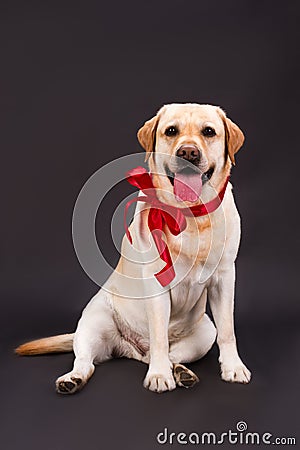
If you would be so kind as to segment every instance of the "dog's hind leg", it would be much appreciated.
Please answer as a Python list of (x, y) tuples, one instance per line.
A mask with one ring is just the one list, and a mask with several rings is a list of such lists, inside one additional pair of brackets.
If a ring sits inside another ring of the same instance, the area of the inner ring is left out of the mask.
[(115, 341), (118, 333), (113, 318), (112, 311), (108, 303), (105, 295), (100, 291), (91, 301), (84, 310), (76, 331), (74, 338), (74, 349), (75, 359), (73, 369), (56, 380), (56, 389), (58, 393), (65, 394), (71, 394), (76, 392), (84, 386), (92, 375), (95, 369), (94, 362), (99, 363), (107, 360), (111, 358)]
[(201, 358), (209, 351), (216, 339), (216, 328), (208, 316), (205, 313), (204, 315), (190, 335), (186, 336), (175, 342), (171, 343), (169, 355), (170, 360), (173, 364), (173, 370), (175, 381), (178, 386), (191, 387), (198, 381), (199, 381), (197, 375), (181, 364), (195, 361)]
[(210, 349), (215, 341), (216, 337), (216, 329), (213, 323), (207, 315), (208, 314), (204, 314), (204, 315), (193, 330), (192, 333), (170, 344), (170, 348), (169, 355), (171, 362), (176, 363), (186, 363), (190, 362), (195, 361), (202, 358)]

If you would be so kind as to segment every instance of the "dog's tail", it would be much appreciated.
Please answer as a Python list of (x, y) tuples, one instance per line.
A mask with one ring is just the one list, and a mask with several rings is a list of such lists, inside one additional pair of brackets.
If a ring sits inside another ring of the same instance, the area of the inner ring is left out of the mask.
[(73, 349), (73, 343), (74, 333), (70, 334), (65, 334), (44, 338), (28, 342), (21, 345), (15, 349), (15, 353), (22, 356), (26, 356), (43, 354), (52, 353), (71, 352)]

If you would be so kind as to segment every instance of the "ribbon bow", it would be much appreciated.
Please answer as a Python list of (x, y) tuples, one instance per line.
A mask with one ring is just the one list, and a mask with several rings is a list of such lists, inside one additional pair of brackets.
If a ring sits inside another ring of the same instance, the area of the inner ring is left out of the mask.
[(127, 202), (124, 213), (124, 226), (127, 237), (132, 245), (132, 238), (128, 228), (126, 219), (128, 209), (131, 204), (140, 201), (151, 204), (148, 216), (148, 227), (153, 238), (161, 259), (166, 263), (165, 267), (159, 272), (154, 274), (159, 283), (164, 287), (168, 285), (175, 277), (175, 272), (169, 250), (167, 245), (163, 239), (163, 229), (166, 224), (171, 232), (175, 237), (185, 229), (187, 224), (185, 216), (202, 216), (212, 212), (218, 208), (222, 201), (225, 193), (229, 178), (226, 179), (225, 184), (218, 196), (208, 203), (195, 206), (188, 208), (178, 208), (163, 203), (158, 200), (150, 174), (142, 166), (131, 170), (127, 174), (127, 181), (142, 191), (144, 195), (134, 198)]

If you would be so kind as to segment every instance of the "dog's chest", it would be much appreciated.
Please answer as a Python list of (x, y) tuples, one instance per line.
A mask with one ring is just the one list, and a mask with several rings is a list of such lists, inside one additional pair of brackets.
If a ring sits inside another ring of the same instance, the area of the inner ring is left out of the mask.
[[(202, 296), (208, 283), (200, 283), (194, 280), (194, 276), (190, 274), (185, 277), (184, 279), (179, 282), (174, 284), (170, 291), (171, 301), (171, 317), (178, 316), (182, 318), (188, 319), (191, 312), (193, 316), (198, 317), (197, 311), (203, 313), (205, 309), (206, 300), (206, 296)], [(199, 302), (201, 298), (203, 298), (203, 302)]]
[(186, 266), (198, 266), (206, 262), (212, 250), (212, 247), (216, 247), (216, 233), (213, 228), (211, 219), (207, 216), (195, 219), (188, 217), (186, 229), (182, 233), (177, 236), (172, 235), (168, 229), (165, 230), (166, 237), (173, 261)]
[(167, 242), (171, 253), (176, 276), (172, 284), (172, 301), (174, 309), (183, 308), (187, 311), (194, 307), (197, 302), (210, 281), (211, 277), (217, 268), (223, 254), (225, 241), (225, 237), (224, 214), (214, 214), (214, 217), (209, 216), (193, 219), (187, 221), (187, 228), (180, 235), (176, 236), (166, 233)]

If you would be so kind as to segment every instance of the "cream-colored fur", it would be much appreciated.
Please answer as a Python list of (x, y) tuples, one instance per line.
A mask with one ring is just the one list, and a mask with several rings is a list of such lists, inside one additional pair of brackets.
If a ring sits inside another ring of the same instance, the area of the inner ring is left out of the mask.
[[(221, 376), (224, 381), (246, 383), (250, 381), (251, 374), (239, 357), (235, 338), (233, 313), (234, 305), (235, 264), (240, 238), (240, 221), (232, 193), (232, 186), (228, 184), (222, 205), (208, 216), (187, 218), (187, 229), (176, 238), (166, 228), (165, 237), (174, 263), (176, 278), (167, 289), (162, 289), (154, 276), (164, 265), (158, 256), (147, 226), (147, 205), (138, 202), (130, 231), (133, 238), (132, 246), (124, 236), (122, 247), (122, 255), (117, 268), (105, 284), (85, 308), (74, 335), (64, 335), (27, 343), (17, 349), (18, 354), (34, 354), (74, 349), (75, 360), (73, 370), (56, 380), (57, 391), (61, 393), (72, 393), (83, 387), (94, 371), (94, 364), (110, 359), (115, 355), (138, 359), (149, 365), (143, 386), (153, 391), (160, 392), (174, 389), (183, 368), (179, 363), (187, 363), (203, 357), (209, 350), (217, 337), (220, 354)], [(244, 142), (243, 132), (225, 114), (220, 108), (209, 105), (187, 104), (173, 104), (165, 106), (138, 131), (138, 138), (146, 153), (158, 197), (162, 202), (179, 207), (183, 207), (175, 198), (172, 185), (165, 175), (165, 162), (172, 166), (172, 157), (181, 144), (195, 144), (201, 151), (200, 169), (205, 172), (214, 165), (213, 177), (203, 187), (200, 203), (210, 201), (222, 187), (234, 161), (234, 156)], [(207, 126), (212, 127), (217, 134), (213, 137), (205, 137), (200, 131)], [(165, 129), (171, 125), (179, 128), (179, 133), (172, 137), (166, 136)], [(210, 304), (215, 326), (205, 313), (207, 298)], [(193, 374), (186, 368), (186, 373)], [(149, 263), (149, 255), (153, 257)]]

